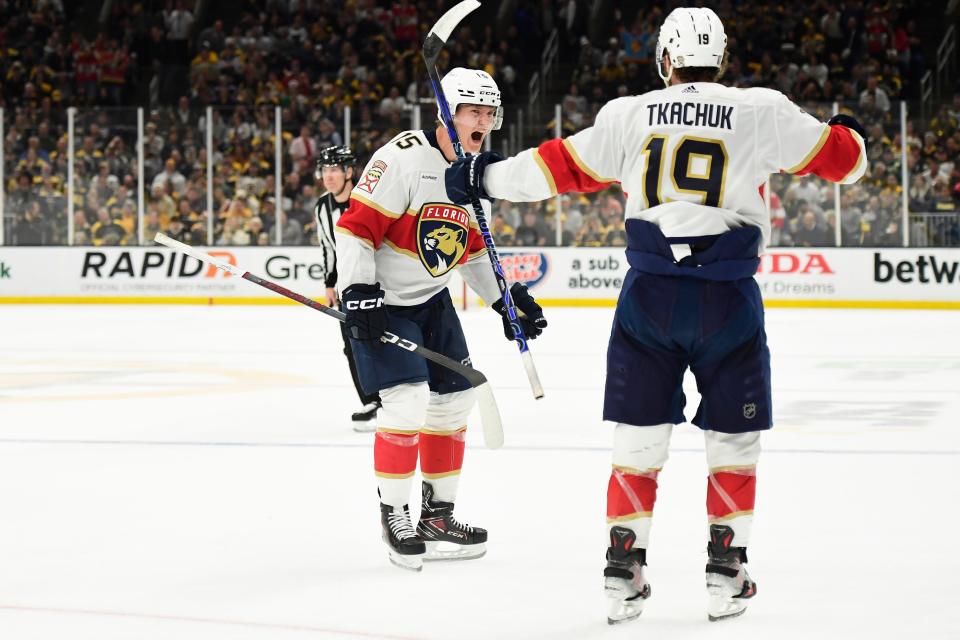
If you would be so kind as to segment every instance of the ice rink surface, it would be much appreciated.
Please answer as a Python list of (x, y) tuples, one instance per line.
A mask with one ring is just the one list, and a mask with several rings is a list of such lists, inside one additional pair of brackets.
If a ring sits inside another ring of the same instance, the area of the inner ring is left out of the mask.
[[(960, 312), (772, 309), (767, 316), (773, 360), (776, 427), (764, 436), (750, 567), (760, 592), (742, 618), (713, 624), (705, 619), (706, 470), (701, 433), (691, 425), (678, 426), (661, 480), (647, 567), (654, 593), (639, 621), (608, 628), (602, 591), (605, 498), (612, 427), (600, 421), (605, 351), (613, 309), (546, 309), (551, 328), (532, 348), (548, 397), (533, 401), (516, 350), (502, 338), (500, 322), (488, 309), (467, 312), (464, 322), (475, 365), (490, 377), (505, 421), (506, 447), (485, 451), (474, 419), (456, 512), (461, 520), (490, 529), (489, 554), (478, 561), (427, 565), (419, 575), (389, 565), (381, 540), (370, 435), (351, 432), (348, 415), (357, 408), (335, 322), (305, 307), (3, 306), (0, 317), (0, 638), (76, 640), (383, 638), (387, 639), (782, 638), (960, 638), (960, 516)], [(688, 418), (699, 398), (688, 389)]]

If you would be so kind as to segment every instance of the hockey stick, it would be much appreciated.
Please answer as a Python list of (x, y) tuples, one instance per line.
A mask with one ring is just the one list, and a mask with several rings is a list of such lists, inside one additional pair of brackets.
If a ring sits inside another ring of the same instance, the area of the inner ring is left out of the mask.
[[(446, 128), (457, 157), (461, 159), (465, 157), (462, 145), (457, 134), (441, 84), (436, 62), (443, 47), (454, 28), (470, 13), (480, 6), (479, 0), (462, 0), (441, 16), (426, 37), (422, 51), (433, 91), (439, 104), (442, 121)], [(517, 317), (517, 311), (514, 305), (492, 236), (488, 227), (479, 198), (474, 198), (471, 203), (500, 291), (515, 339), (535, 398), (539, 399), (543, 397), (544, 393), (523, 329)]]
[[(476, 391), (485, 444), (490, 449), (500, 448), (503, 443), (502, 423), (494, 395), (484, 374), (469, 366), (389, 332), (385, 332), (380, 338), (381, 342), (412, 352), (443, 367), (462, 375)], [(345, 322), (345, 314), (341, 312), (221, 260), (206, 253), (184, 244), (161, 233), (157, 233), (154, 241), (206, 263), (228, 273), (249, 281), (321, 312), (336, 319), (341, 322)]]

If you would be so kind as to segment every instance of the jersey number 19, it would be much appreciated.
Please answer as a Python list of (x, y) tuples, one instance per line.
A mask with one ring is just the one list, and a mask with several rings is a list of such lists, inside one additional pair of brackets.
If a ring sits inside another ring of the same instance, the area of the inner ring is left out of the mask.
[[(683, 136), (673, 151), (668, 170), (675, 192), (699, 194), (701, 204), (714, 207), (721, 207), (726, 177), (727, 154), (723, 141), (689, 136)], [(669, 136), (655, 134), (648, 137), (641, 152), (647, 156), (643, 176), (643, 192), (647, 209), (662, 204), (661, 187), (664, 150), (669, 140)], [(692, 160), (701, 158), (706, 164), (702, 172), (694, 172), (691, 167)]]

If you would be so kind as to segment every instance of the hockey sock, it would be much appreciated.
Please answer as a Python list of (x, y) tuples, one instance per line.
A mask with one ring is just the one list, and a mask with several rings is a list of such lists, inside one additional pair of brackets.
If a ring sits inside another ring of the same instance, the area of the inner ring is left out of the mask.
[(412, 480), (417, 465), (419, 432), (424, 423), (429, 393), (426, 383), (400, 384), (380, 391), (383, 407), (378, 413), (377, 422), (378, 427), (374, 445), (374, 466), (382, 503), (401, 508), (409, 503)]
[(380, 428), (376, 433), (374, 445), (374, 462), (381, 502), (396, 507), (408, 505), (412, 480), (417, 464), (419, 433), (388, 430)]
[(454, 431), (421, 430), (419, 444), (421, 473), (424, 480), (432, 485), (434, 492), (434, 499), (445, 502), (455, 502), (460, 474), (464, 455), (466, 426)]
[(760, 452), (759, 432), (727, 434), (706, 430), (705, 439), (709, 473), (707, 481), (706, 503), (709, 525), (720, 524), (730, 527), (734, 534), (733, 546), (742, 547), (748, 546), (752, 526), (756, 488), (756, 467)]
[(755, 466), (712, 468), (708, 477), (707, 496), (706, 504), (709, 524), (725, 524), (735, 531), (736, 539), (735, 546), (747, 546), (755, 501), (756, 477)]
[(607, 492), (607, 519), (608, 529), (614, 526), (626, 527), (636, 534), (635, 547), (647, 549), (658, 484), (658, 475), (667, 458), (672, 425), (668, 424), (640, 427), (618, 423), (614, 431), (613, 465)]
[(659, 469), (639, 470), (614, 466), (608, 483), (607, 498), (607, 522), (609, 527), (618, 526), (629, 528), (636, 534), (636, 547), (648, 548), (649, 535), (658, 484), (657, 479)]

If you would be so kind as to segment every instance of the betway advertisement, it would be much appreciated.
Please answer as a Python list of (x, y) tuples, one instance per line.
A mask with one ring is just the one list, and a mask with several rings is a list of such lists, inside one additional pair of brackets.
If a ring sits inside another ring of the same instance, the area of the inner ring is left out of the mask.
[[(222, 272), (195, 259), (163, 248), (47, 248), (0, 247), (0, 302), (112, 301), (208, 302), (260, 302), (279, 301), (277, 294)], [(766, 301), (775, 306), (884, 306), (960, 308), (960, 249), (772, 249), (762, 256), (757, 278)], [(629, 267), (621, 248), (572, 248), (512, 249), (502, 251), (501, 260), (508, 280), (525, 282), (537, 298), (550, 305), (614, 305)], [(324, 289), (320, 250), (308, 247), (254, 248), (211, 248), (212, 255), (310, 297), (322, 297)]]

